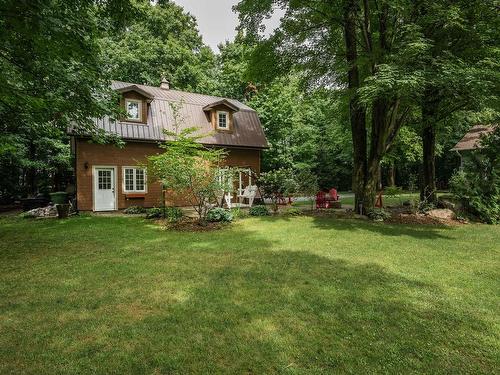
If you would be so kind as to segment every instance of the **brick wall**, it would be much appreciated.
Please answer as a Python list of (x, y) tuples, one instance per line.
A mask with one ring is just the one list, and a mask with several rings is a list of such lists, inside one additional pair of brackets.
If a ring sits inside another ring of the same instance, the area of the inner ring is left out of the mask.
[[(127, 198), (123, 191), (123, 166), (134, 166), (146, 162), (146, 157), (161, 151), (155, 143), (128, 142), (124, 148), (120, 148), (110, 145), (103, 145), (93, 144), (81, 138), (75, 141), (76, 147), (77, 204), (80, 210), (88, 211), (93, 210), (93, 180), (92, 176), (93, 166), (112, 166), (116, 167), (117, 180), (115, 184), (115, 192), (118, 198), (117, 203), (120, 210), (132, 205), (138, 205), (148, 207), (159, 206), (161, 202), (161, 187), (159, 183), (148, 181), (147, 192), (143, 198)], [(249, 167), (257, 173), (260, 173), (260, 151), (248, 149), (228, 149), (229, 153), (225, 163), (229, 166)], [(181, 202), (170, 202), (178, 205)]]

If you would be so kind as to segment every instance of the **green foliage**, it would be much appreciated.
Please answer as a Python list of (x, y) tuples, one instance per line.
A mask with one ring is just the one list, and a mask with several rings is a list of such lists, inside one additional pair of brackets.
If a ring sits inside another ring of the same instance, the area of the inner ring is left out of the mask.
[(216, 207), (209, 210), (206, 217), (207, 221), (212, 222), (229, 222), (233, 221), (233, 215), (231, 211), (220, 207)]
[(393, 186), (389, 186), (391, 187), (386, 187), (384, 190), (384, 195), (390, 196), (393, 197), (401, 195), (403, 193), (403, 189), (401, 187)]
[(151, 219), (160, 218), (164, 218), (171, 222), (176, 222), (180, 220), (183, 216), (183, 210), (177, 207), (173, 207), (167, 206), (169, 207), (157, 207), (151, 208), (146, 210), (146, 218)]
[(57, 0), (49, 1), (35, 0), (21, 1), (6, 0), (2, 2), (0, 13), (0, 27), (2, 34), (0, 41), (1, 56), (0, 61), (0, 116), (2, 120), (0, 124), (0, 174), (3, 180), (0, 186), (0, 194), (4, 196), (24, 195), (47, 191), (68, 178), (69, 148), (66, 133), (70, 126), (75, 132), (83, 132), (87, 135), (105, 139), (103, 133), (96, 130), (91, 118), (116, 114), (116, 99), (110, 91), (108, 77), (102, 61), (98, 39), (102, 34), (102, 24), (106, 24), (110, 30), (120, 26), (129, 17), (132, 6), (130, 1), (105, 0), (101, 1), (72, 0), (66, 1)]
[(209, 75), (214, 69), (215, 63), (213, 53), (208, 47), (204, 46), (198, 30), (195, 18), (180, 6), (172, 2), (164, 1), (153, 4), (148, 1), (136, 2), (136, 16), (131, 18), (126, 24), (126, 29), (110, 30), (100, 41), (105, 66), (109, 71), (109, 75), (115, 79), (135, 83), (144, 83), (159, 86), (162, 77), (166, 77), (174, 88), (187, 90), (206, 91), (210, 89)]
[(303, 214), (302, 210), (300, 208), (294, 207), (288, 207), (283, 213), (284, 215), (289, 216), (299, 216)]
[(271, 199), (272, 207), (275, 213), (278, 209), (278, 204), (279, 200), (288, 196), (296, 192), (297, 190), (297, 184), (293, 170), (284, 168), (281, 168), (260, 174), (258, 182), (261, 192), (265, 198)]
[(269, 216), (270, 214), (270, 213), (267, 207), (263, 205), (253, 205), (249, 210), (249, 215), (254, 216)]
[(467, 212), (475, 216), (484, 222), (494, 224), (500, 222), (500, 127), (497, 126), (494, 132), (489, 135), (482, 138), (481, 143), (481, 148), (472, 152), (465, 157), (463, 170), (455, 173), (451, 179), (450, 186), (452, 193), (463, 202), (464, 207)]
[(391, 213), (387, 211), (382, 208), (372, 208), (367, 211), (367, 216), (371, 219), (375, 221), (383, 221), (390, 218), (391, 217)]
[(231, 209), (231, 213), (232, 213), (234, 219), (238, 219), (248, 217), (249, 215), (249, 214), (248, 210), (245, 210), (238, 207), (239, 208), (235, 208)]
[(124, 210), (123, 209), (123, 213), (128, 214), (143, 214), (147, 212), (147, 210), (145, 207), (141, 206), (130, 206)]
[(164, 132), (170, 140), (160, 146), (165, 152), (148, 157), (148, 175), (160, 181), (166, 190), (181, 198), (194, 208), (198, 215), (200, 220), (205, 220), (211, 202), (215, 201), (226, 189), (227, 182), (223, 181), (219, 178), (219, 168), (225, 156), (225, 151), (221, 149), (207, 148), (196, 141), (201, 137), (196, 128), (179, 130), (179, 119), (178, 106), (172, 105), (175, 121), (174, 126), (175, 132)]

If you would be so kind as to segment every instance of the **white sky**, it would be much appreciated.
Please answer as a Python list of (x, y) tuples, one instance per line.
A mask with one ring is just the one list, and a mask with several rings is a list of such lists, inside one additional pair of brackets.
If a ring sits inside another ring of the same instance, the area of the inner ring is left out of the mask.
[[(186, 11), (190, 13), (197, 19), (198, 27), (205, 43), (211, 47), (216, 52), (218, 52), (217, 44), (228, 40), (233, 40), (236, 34), (235, 29), (238, 23), (238, 15), (232, 11), (232, 7), (237, 4), (240, 0), (174, 0), (175, 3), (183, 7)], [(266, 22), (266, 31), (270, 32), (279, 25), (279, 20), (280, 16), (276, 15)]]

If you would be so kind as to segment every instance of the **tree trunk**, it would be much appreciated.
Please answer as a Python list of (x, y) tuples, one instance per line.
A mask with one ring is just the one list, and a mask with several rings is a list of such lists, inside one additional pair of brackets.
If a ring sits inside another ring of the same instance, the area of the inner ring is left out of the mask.
[(437, 104), (436, 93), (432, 90), (426, 90), (423, 103), (422, 104), (422, 129), (423, 151), (422, 176), (421, 199), (433, 204), (437, 202), (436, 188), (435, 165), (436, 133), (436, 124), (434, 123), (437, 110)]
[(350, 118), (353, 146), (353, 173), (352, 188), (355, 195), (355, 210), (358, 211), (365, 201), (365, 178), (367, 170), (367, 159), (366, 161), (367, 149), (366, 118), (365, 110), (359, 105), (357, 90), (360, 85), (359, 71), (357, 63), (356, 16), (358, 9), (356, 0), (348, 0), (346, 4), (344, 16), (344, 33), (346, 48), (346, 59), (348, 66), (348, 86), (351, 96), (349, 105), (350, 111)]
[(388, 186), (393, 187), (395, 186), (395, 174), (396, 174), (394, 162), (391, 162), (388, 169), (388, 179), (387, 177)]

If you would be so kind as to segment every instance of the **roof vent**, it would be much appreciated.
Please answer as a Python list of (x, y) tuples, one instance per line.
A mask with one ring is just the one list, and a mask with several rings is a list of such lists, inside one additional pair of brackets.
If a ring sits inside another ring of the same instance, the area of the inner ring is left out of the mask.
[(162, 80), (160, 86), (161, 89), (168, 90), (170, 89), (170, 84), (168, 80), (166, 78), (162, 77)]

